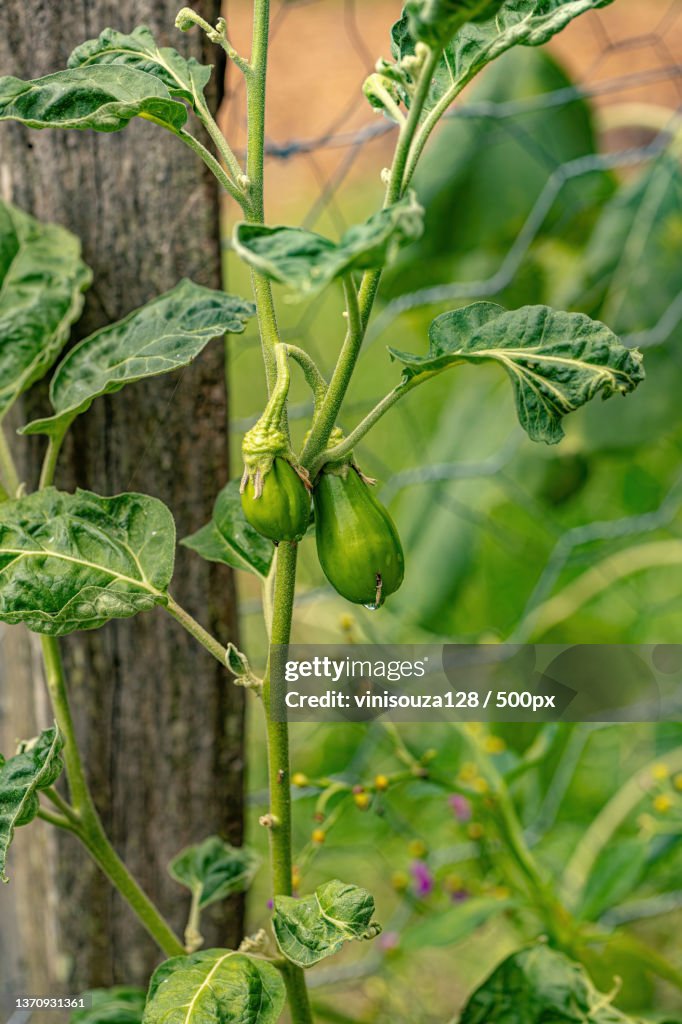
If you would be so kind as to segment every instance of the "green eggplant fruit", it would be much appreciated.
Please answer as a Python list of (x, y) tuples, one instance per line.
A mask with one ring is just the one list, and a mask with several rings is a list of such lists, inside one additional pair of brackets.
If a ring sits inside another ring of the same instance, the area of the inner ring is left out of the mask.
[(305, 533), (310, 522), (311, 506), (310, 495), (301, 478), (285, 459), (276, 456), (271, 468), (262, 478), (260, 495), (256, 496), (256, 483), (254, 477), (248, 478), (241, 496), (242, 507), (245, 517), (251, 526), (264, 536), (276, 542), (299, 540)]
[(322, 473), (313, 491), (318, 558), (326, 577), (339, 594), (348, 600), (372, 608), (378, 608), (386, 598), (400, 587), (404, 574), (404, 555), (397, 529), (388, 512), (354, 468), (349, 465), (340, 469)]

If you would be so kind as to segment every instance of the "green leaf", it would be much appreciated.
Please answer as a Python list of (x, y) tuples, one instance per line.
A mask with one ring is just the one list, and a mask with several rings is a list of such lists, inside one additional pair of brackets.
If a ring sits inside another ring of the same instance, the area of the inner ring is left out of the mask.
[(403, 364), (403, 382), (412, 384), (460, 363), (494, 361), (504, 367), (512, 382), (519, 420), (531, 439), (554, 445), (563, 438), (562, 418), (587, 402), (601, 391), (603, 398), (631, 392), (645, 378), (639, 351), (626, 349), (607, 326), (580, 313), (557, 312), (545, 306), (528, 306), (509, 312), (496, 304), (484, 302), (443, 314), (434, 320), (429, 331), (429, 350), (427, 356), (418, 356), (389, 348), (390, 355)]
[(216, 500), (211, 521), (192, 535), (182, 539), (180, 543), (194, 551), (207, 561), (217, 562), (239, 569), (252, 572), (262, 577), (267, 577), (274, 555), (273, 543), (256, 531), (245, 519), (242, 508), (239, 481), (235, 480), (228, 483), (221, 491)]
[(411, 35), (416, 40), (420, 40), (434, 47), (446, 45), (457, 31), (467, 22), (484, 21), (494, 17), (506, 0), (408, 0), (405, 6), (405, 12), (407, 16)]
[(9, 882), (5, 872), (6, 857), (16, 827), (27, 824), (34, 819), (39, 809), (38, 792), (52, 785), (58, 777), (63, 767), (60, 753), (63, 746), (63, 740), (56, 727), (42, 732), (36, 741), (22, 744), (17, 754), (6, 761), (0, 754), (0, 879), (4, 882)]
[(422, 948), (450, 946), (462, 941), (493, 917), (497, 917), (512, 905), (512, 901), (481, 897), (470, 899), (460, 904), (455, 904), (443, 913), (420, 919), (414, 924), (406, 928), (400, 939), (400, 950), (406, 952), (416, 952)]
[(71, 69), (98, 66), (120, 66), (136, 69), (153, 76), (161, 81), (171, 95), (188, 101), (195, 110), (211, 75), (212, 68), (201, 64), (193, 58), (186, 59), (171, 47), (158, 47), (148, 26), (139, 26), (128, 35), (107, 27), (96, 39), (89, 40), (78, 46), (69, 57), (67, 67)]
[(201, 843), (187, 847), (169, 863), (169, 872), (176, 881), (190, 890), (195, 897), (199, 909), (203, 909), (213, 903), (249, 888), (260, 865), (260, 857), (248, 847), (235, 848), (216, 836), (211, 836)]
[(159, 124), (175, 132), (181, 129), (187, 118), (187, 110), (184, 104), (173, 99), (167, 88), (160, 79), (131, 67), (111, 65), (75, 68), (59, 72), (31, 81), (23, 81), (14, 77), (0, 77), (0, 120), (16, 120), (32, 128), (92, 129), (103, 132), (113, 132), (123, 129), (133, 117), (139, 116)]
[(233, 238), (233, 248), (248, 264), (261, 274), (287, 287), (299, 297), (312, 296), (333, 280), (353, 271), (382, 267), (391, 261), (400, 246), (419, 237), (422, 231), (423, 211), (414, 193), (410, 193), (397, 203), (375, 214), (363, 223), (350, 228), (337, 243), (313, 232), (298, 228), (264, 226), (241, 222), (236, 225)]
[(70, 1017), (69, 1024), (142, 1024), (146, 993), (142, 989), (124, 986), (118, 986), (108, 989), (95, 989), (83, 993), (83, 997), (88, 1006), (73, 1012)]
[(0, 620), (11, 624), (23, 622), (34, 632), (60, 636), (78, 629), (95, 629), (113, 618), (124, 618), (165, 603), (174, 563), (175, 529), (170, 511), (156, 498), (134, 493), (108, 498), (80, 490), (71, 495), (51, 488), (0, 505)]
[(213, 949), (171, 959), (161, 964), (152, 976), (142, 1024), (275, 1024), (283, 1010), (285, 999), (284, 983), (278, 970), (265, 960), (226, 950)]
[(580, 918), (587, 920), (595, 920), (607, 909), (620, 903), (624, 899), (634, 893), (645, 872), (649, 845), (646, 839), (640, 836), (619, 837), (617, 841), (604, 847), (595, 863), (577, 908), (577, 913)]
[(630, 1019), (611, 1005), (611, 998), (598, 992), (589, 979), (583, 967), (545, 945), (536, 945), (514, 954), (504, 961), (473, 994), (461, 1015), (459, 1024), (550, 1024), (613, 1024), (627, 1024)]
[[(515, 45), (537, 46), (545, 43), (562, 30), (575, 18), (591, 10), (606, 6), (614, 0), (508, 0), (500, 4), (490, 3), (493, 15), (485, 20), (470, 21), (458, 28), (445, 48), (443, 57), (437, 69), (424, 112), (430, 111), (449, 91), (455, 95), (488, 64)], [(416, 40), (413, 29), (428, 34), (429, 29), (441, 38), (451, 30), (444, 28), (447, 8), (455, 5), (445, 0), (417, 0), (416, 4), (408, 5), (392, 31), (393, 55), (400, 64), (414, 54)], [(409, 106), (409, 90), (403, 90), (403, 98)]]
[(354, 939), (373, 939), (382, 929), (372, 918), (374, 911), (374, 899), (367, 890), (334, 880), (318, 887), (314, 895), (299, 899), (283, 896), (275, 897), (274, 906), (273, 927), (279, 948), (290, 961), (302, 967), (308, 967), (337, 952), (346, 941)]
[(191, 363), (213, 338), (228, 333), (243, 332), (246, 321), (256, 312), (253, 304), (237, 297), (197, 285), (185, 279), (173, 289), (134, 311), (121, 321), (95, 332), (72, 349), (58, 367), (51, 382), (50, 397), (56, 415), (31, 422), (21, 433), (61, 435), (76, 416), (86, 411), (97, 397), (116, 392), (129, 383), (176, 370)]
[(0, 420), (22, 392), (43, 376), (56, 359), (68, 337), (71, 324), (79, 317), (83, 304), (83, 293), (91, 281), (91, 272), (81, 259), (81, 244), (76, 237), (58, 225), (41, 223), (10, 204), (0, 202)]

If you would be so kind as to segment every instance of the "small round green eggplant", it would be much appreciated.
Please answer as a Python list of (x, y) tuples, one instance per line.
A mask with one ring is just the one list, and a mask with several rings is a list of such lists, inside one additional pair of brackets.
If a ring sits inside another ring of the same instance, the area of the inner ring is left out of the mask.
[(322, 472), (314, 490), (315, 521), (318, 558), (326, 577), (339, 594), (348, 600), (372, 608), (378, 608), (386, 598), (400, 587), (404, 574), (404, 555), (397, 529), (388, 512), (350, 464), (341, 471)]
[(253, 477), (248, 479), (241, 497), (243, 512), (250, 525), (264, 536), (276, 542), (299, 540), (305, 533), (309, 525), (311, 512), (311, 502), (309, 493), (300, 477), (288, 462), (280, 457), (275, 457), (271, 468), (262, 478), (262, 493), (257, 497)]

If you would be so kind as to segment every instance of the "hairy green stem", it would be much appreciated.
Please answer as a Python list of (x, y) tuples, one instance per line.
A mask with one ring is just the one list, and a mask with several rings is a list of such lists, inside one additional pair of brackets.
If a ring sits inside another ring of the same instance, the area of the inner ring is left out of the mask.
[(56, 435), (51, 435), (48, 441), (48, 445), (41, 468), (39, 483), (39, 489), (41, 490), (53, 484), (55, 474), (58, 460), (61, 449), (66, 433), (66, 428)]
[(197, 99), (197, 114), (223, 160), (240, 192), (240, 180), (243, 176), (243, 170), (225, 137), (206, 105)]
[(93, 858), (137, 915), (140, 921), (168, 957), (184, 953), (184, 947), (160, 913), (138, 884), (115, 852), (104, 831), (89, 790), (76, 740), (75, 731), (67, 695), (62, 664), (57, 640), (53, 637), (41, 636), (41, 644), (45, 668), (46, 681), (57, 725), (64, 738), (63, 758), (73, 806), (71, 810), (78, 816), (78, 824), (69, 823)]
[(73, 823), (63, 816), (52, 812), (41, 806), (37, 813), (38, 818), (54, 826), (77, 834), (77, 828)]
[(299, 364), (303, 372), (305, 379), (313, 394), (316, 412), (319, 408), (328, 390), (328, 384), (313, 358), (306, 351), (295, 345), (287, 343), (286, 347), (290, 357)]
[(204, 145), (187, 131), (182, 129), (177, 132), (178, 137), (191, 149), (198, 155), (214, 175), (220, 184), (240, 206), (244, 211), (245, 215), (249, 216), (250, 206), (248, 198), (244, 192), (233, 182), (220, 163)]
[(169, 595), (166, 609), (187, 631), (191, 635), (225, 668), (227, 649), (214, 637)]
[(14, 498), (19, 489), (21, 484), (12, 455), (10, 450), (2, 423), (0, 423), (0, 476), (10, 497)]

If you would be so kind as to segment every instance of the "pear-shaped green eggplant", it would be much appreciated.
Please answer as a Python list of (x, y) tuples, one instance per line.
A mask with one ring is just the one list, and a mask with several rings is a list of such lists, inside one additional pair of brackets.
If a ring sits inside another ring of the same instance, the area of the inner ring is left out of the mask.
[(318, 558), (325, 574), (334, 588), (347, 600), (373, 608), (379, 607), (387, 597), (400, 587), (404, 574), (404, 555), (397, 529), (388, 512), (353, 468), (347, 465), (343, 469), (322, 473), (314, 489), (315, 523)]
[(264, 476), (262, 482), (262, 493), (257, 497), (253, 476), (247, 480), (241, 498), (244, 515), (251, 526), (264, 536), (276, 542), (299, 540), (305, 533), (309, 525), (311, 513), (311, 502), (309, 492), (300, 477), (288, 462), (280, 457), (275, 457), (271, 468)]

